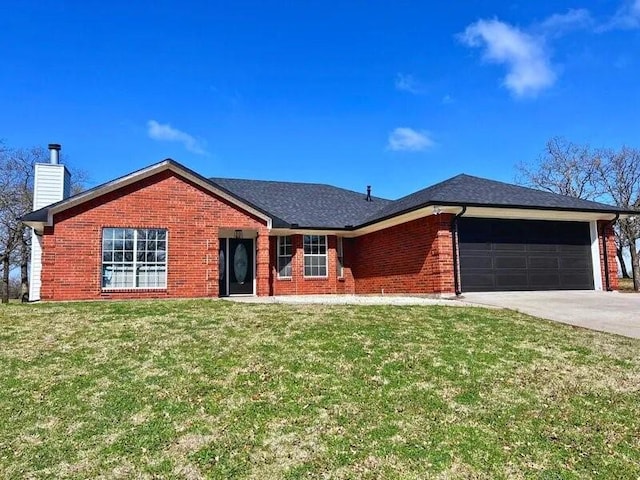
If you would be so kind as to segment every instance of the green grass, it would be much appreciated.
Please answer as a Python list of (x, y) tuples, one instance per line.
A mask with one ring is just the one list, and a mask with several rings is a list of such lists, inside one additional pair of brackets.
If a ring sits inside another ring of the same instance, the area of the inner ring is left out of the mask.
[(492, 478), (639, 478), (640, 472), (640, 341), (569, 327), (506, 311), (464, 308), (430, 307), (253, 305), (201, 300), (10, 305), (0, 308), (0, 477), (5, 478)]

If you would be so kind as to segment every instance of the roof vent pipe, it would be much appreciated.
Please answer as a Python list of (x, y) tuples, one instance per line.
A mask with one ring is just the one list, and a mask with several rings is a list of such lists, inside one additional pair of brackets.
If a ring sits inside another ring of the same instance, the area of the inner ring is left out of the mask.
[(59, 152), (61, 148), (61, 144), (50, 144), (49, 143), (48, 148), (50, 152), (50, 163), (55, 165), (59, 163)]
[(369, 202), (373, 201), (372, 200), (371, 195), (371, 187), (369, 184), (367, 187), (366, 201)]

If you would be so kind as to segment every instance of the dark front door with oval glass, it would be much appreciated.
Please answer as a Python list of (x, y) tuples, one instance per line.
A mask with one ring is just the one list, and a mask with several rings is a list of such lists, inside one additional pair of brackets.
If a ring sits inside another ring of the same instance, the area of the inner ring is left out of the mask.
[(253, 239), (229, 239), (228, 252), (228, 271), (229, 295), (240, 294), (254, 294), (254, 254)]

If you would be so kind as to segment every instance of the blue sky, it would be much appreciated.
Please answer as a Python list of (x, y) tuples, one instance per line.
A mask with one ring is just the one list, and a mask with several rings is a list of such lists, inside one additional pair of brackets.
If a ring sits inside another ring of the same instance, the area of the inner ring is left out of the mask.
[(640, 146), (640, 1), (510, 2), (487, 1), (445, 2), (285, 2), (91, 1), (15, 2), (0, 15), (0, 138), (13, 147), (61, 143), (69, 163), (88, 171), (92, 184), (98, 184), (170, 156), (204, 175), (330, 183), (362, 192), (369, 183), (377, 195), (395, 198), (462, 172), (512, 182), (515, 163), (536, 159), (548, 138), (556, 135), (595, 146)]

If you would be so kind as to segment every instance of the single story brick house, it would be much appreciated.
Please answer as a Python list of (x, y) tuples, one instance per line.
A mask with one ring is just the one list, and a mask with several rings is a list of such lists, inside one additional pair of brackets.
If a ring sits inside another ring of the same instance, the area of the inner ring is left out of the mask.
[(587, 289), (617, 290), (616, 251), (612, 223), (620, 216), (634, 213), (603, 204), (462, 174), (393, 201), (328, 185), (205, 177), (172, 160), (168, 159), (70, 197), (68, 170), (58, 162), (59, 145), (51, 144), (51, 163), (36, 165), (34, 211), (23, 217), (23, 222), (33, 228), (30, 300), (163, 298), (168, 297), (213, 297), (233, 295), (365, 294), (458, 294), (471, 291)]

